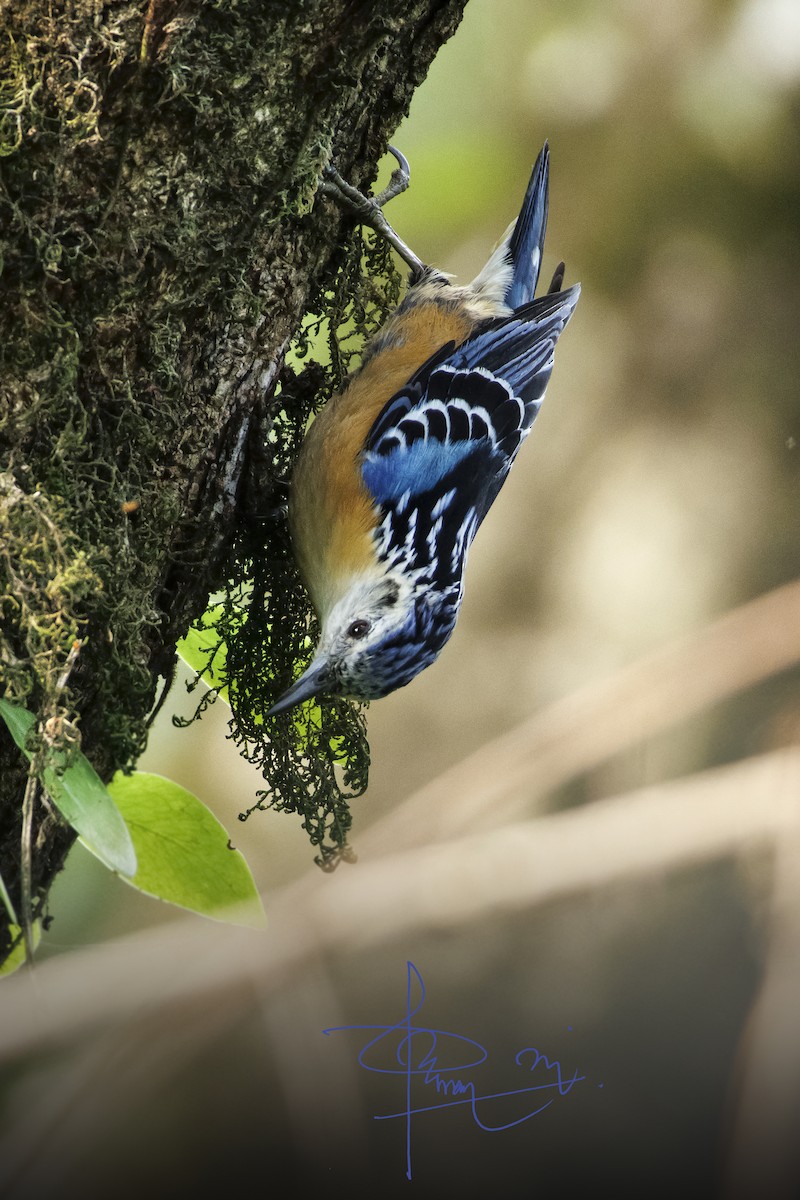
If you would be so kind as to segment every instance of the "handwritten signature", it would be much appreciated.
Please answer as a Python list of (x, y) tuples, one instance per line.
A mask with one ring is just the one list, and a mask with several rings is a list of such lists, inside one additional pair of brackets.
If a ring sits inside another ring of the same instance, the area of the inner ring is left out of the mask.
[[(405, 1124), (405, 1162), (407, 1179), (412, 1179), (411, 1135), (413, 1116), (460, 1105), (469, 1105), (473, 1122), (484, 1131), (497, 1132), (517, 1126), (544, 1111), (587, 1077), (576, 1072), (568, 1075), (560, 1063), (532, 1046), (519, 1049), (514, 1058), (515, 1065), (537, 1073), (537, 1083), (512, 1090), (479, 1094), (473, 1079), (463, 1077), (463, 1073), (488, 1061), (488, 1052), (477, 1040), (455, 1033), (413, 1024), (425, 1001), (426, 989), (420, 972), (412, 962), (408, 962), (405, 1012), (400, 1020), (390, 1025), (345, 1025), (322, 1030), (325, 1035), (357, 1030), (373, 1033), (358, 1053), (358, 1065), (371, 1072), (400, 1077), (404, 1084), (405, 1105), (397, 1111), (375, 1115), (376, 1120), (403, 1120)], [(487, 1121), (485, 1110), (488, 1103), (502, 1098), (536, 1094), (536, 1107), (504, 1123), (492, 1124)], [(414, 1079), (421, 1079), (422, 1086), (433, 1088), (439, 1100), (422, 1104), (412, 1095)], [(450, 1059), (458, 1053), (462, 1060), (448, 1066), (441, 1065), (441, 1058)]]

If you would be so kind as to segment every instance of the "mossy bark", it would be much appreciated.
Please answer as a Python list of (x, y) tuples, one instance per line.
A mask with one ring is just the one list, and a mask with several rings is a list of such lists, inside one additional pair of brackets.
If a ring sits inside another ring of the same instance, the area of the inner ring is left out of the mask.
[[(83, 749), (104, 778), (137, 760), (159, 679), (170, 675), (176, 640), (202, 611), (234, 528), (248, 438), (312, 292), (334, 267), (343, 217), (332, 204), (317, 200), (321, 169), (331, 158), (355, 184), (366, 182), (437, 50), (458, 25), (465, 0), (157, 0), (126, 2), (11, 0), (0, 14), (0, 595), (2, 689), (56, 730), (77, 721)], [(0, 729), (0, 874), (15, 901), (20, 889), (20, 815), (26, 776), (18, 750)], [(38, 805), (34, 823), (33, 915), (42, 914), (49, 885), (73, 837)], [(82, 647), (68, 680), (63, 667), (76, 639)], [(0, 905), (0, 954), (8, 942), (6, 912)]]

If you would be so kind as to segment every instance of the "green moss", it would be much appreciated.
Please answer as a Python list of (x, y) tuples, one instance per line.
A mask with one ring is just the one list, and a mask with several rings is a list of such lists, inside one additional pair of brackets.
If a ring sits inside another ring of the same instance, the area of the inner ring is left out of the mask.
[(0, 690), (22, 704), (33, 694), (36, 704), (48, 709), (58, 693), (58, 679), (74, 642), (85, 634), (85, 623), (79, 615), (89, 594), (102, 590), (102, 581), (76, 539), (64, 531), (64, 509), (37, 488), (23, 493), (9, 473), (0, 473), (0, 559), (2, 563), (0, 604)]
[[(280, 218), (279, 206), (263, 204), (300, 150), (280, 102), (289, 95), (293, 69), (278, 49), (286, 31), (272, 6), (252, 0), (177, 13), (168, 25), (145, 25), (141, 4), (120, 4), (97, 19), (95, 5), (78, 3), (56, 12), (46, 5), (0, 14), (0, 291), (0, 464), (7, 473), (4, 514), (4, 684), (39, 711), (46, 711), (51, 684), (75, 637), (85, 638), (80, 662), (92, 670), (92, 705), (101, 770), (134, 762), (146, 740), (146, 718), (155, 686), (149, 658), (164, 616), (151, 604), (162, 578), (164, 545), (192, 542), (191, 516), (186, 517), (185, 488), (194, 470), (201, 471), (206, 447), (191, 444), (186, 410), (213, 406), (214, 376), (187, 377), (186, 362), (204, 365), (219, 328), (250, 330), (269, 300), (262, 281), (243, 268), (260, 236)], [(170, 459), (182, 461), (183, 477), (170, 469)], [(121, 506), (132, 499), (139, 507), (128, 515)], [(265, 95), (279, 118), (271, 121)]]

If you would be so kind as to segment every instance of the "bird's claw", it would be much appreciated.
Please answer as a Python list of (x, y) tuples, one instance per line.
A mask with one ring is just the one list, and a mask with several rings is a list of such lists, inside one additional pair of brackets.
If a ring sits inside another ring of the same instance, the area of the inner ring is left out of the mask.
[(410, 184), (410, 168), (407, 158), (395, 147), (389, 144), (387, 148), (397, 161), (398, 165), (393, 171), (388, 186), (374, 199), (381, 209), (388, 202), (406, 190)]
[(324, 180), (321, 189), (323, 193), (332, 196), (360, 217), (365, 217), (373, 212), (375, 208), (381, 209), (391, 200), (406, 190), (410, 184), (410, 167), (408, 161), (402, 153), (391, 144), (387, 148), (399, 164), (393, 171), (388, 185), (375, 197), (366, 196), (343, 178), (335, 167), (329, 163), (323, 169)]
[(370, 226), (391, 245), (411, 269), (414, 277), (420, 277), (427, 269), (425, 265), (398, 236), (382, 212), (383, 206), (408, 188), (410, 181), (410, 168), (407, 160), (401, 152), (391, 145), (387, 147), (398, 162), (385, 189), (375, 197), (366, 196), (343, 178), (332, 164), (327, 164), (323, 170), (323, 180), (320, 190), (330, 196), (356, 216), (361, 223)]

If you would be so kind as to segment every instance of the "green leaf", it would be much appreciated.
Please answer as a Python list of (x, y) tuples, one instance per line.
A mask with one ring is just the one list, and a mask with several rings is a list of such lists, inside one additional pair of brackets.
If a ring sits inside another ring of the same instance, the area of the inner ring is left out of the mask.
[(260, 897), (246, 861), (240, 853), (229, 848), (227, 832), (218, 820), (198, 798), (172, 781), (154, 774), (136, 772), (128, 777), (118, 772), (108, 787), (130, 829), (138, 858), (138, 871), (126, 881), (141, 891), (206, 916), (256, 927), (263, 927), (265, 919)]
[(15, 705), (4, 699), (0, 699), (0, 713), (13, 739), (19, 748), (27, 753), (26, 748), (26, 739), (29, 731), (36, 723), (36, 717), (22, 706)]
[[(223, 674), (227, 656), (227, 647), (220, 639), (214, 623), (222, 609), (219, 605), (206, 610), (200, 627), (194, 626), (189, 629), (185, 637), (178, 642), (177, 649), (180, 656), (203, 680), (209, 687), (217, 689), (219, 696), (228, 703), (228, 693)], [(216, 651), (212, 656), (211, 651)]]
[[(85, 755), (78, 750), (72, 763), (61, 773), (46, 765), (42, 773), (41, 780), (53, 803), (87, 848), (110, 869), (126, 876), (134, 875), (137, 868), (134, 846), (125, 822), (108, 791)], [(16, 743), (30, 761), (32, 757), (26, 745), (28, 735), (36, 724), (36, 717), (24, 708), (0, 698), (0, 713)]]
[[(21, 929), (13, 923), (10, 927), (10, 932), (12, 939), (19, 936), (20, 940), (0, 966), (0, 977), (10, 975), (26, 962), (24, 939), (21, 936)], [(41, 922), (35, 921), (32, 927), (32, 933), (33, 949), (37, 947), (41, 939)]]

